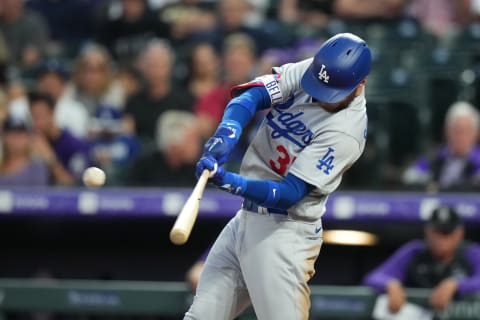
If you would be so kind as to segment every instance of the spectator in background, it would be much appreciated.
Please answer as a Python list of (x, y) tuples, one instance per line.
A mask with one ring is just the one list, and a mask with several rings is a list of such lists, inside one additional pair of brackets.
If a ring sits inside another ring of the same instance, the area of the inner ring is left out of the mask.
[(78, 101), (73, 99), (73, 97), (65, 94), (68, 78), (65, 68), (61, 62), (57, 60), (47, 60), (42, 64), (37, 77), (37, 90), (42, 93), (50, 95), (55, 100), (55, 119), (57, 124), (62, 128), (68, 129), (73, 134), (78, 137), (85, 137), (87, 136), (90, 117), (85, 106)]
[(218, 52), (222, 49), (225, 39), (230, 35), (238, 33), (242, 33), (246, 34), (252, 38), (258, 51), (256, 53), (261, 54), (265, 49), (272, 48), (284, 47), (290, 44), (291, 40), (288, 33), (285, 32), (277, 22), (273, 21), (265, 22), (258, 26), (251, 26), (247, 25), (248, 18), (254, 7), (248, 0), (221, 0), (217, 2), (218, 17), (219, 16), (217, 24), (213, 29), (207, 32), (202, 32), (196, 35), (196, 39), (203, 41), (212, 43)]
[(154, 38), (159, 37), (166, 37), (168, 33), (165, 25), (161, 24), (160, 20), (150, 9), (146, 0), (120, 0), (112, 6), (120, 6), (109, 11), (112, 13), (107, 17), (107, 21), (99, 26), (98, 35), (99, 33), (98, 41), (107, 47), (110, 52), (120, 65), (132, 62), (146, 45)]
[(234, 34), (225, 39), (225, 43), (223, 51), (223, 63), (224, 71), (223, 82), (204, 96), (197, 100), (194, 106), (194, 111), (198, 117), (200, 132), (203, 138), (207, 138), (211, 136), (222, 118), (225, 107), (230, 99), (230, 88), (235, 85), (241, 84), (249, 81), (253, 74), (256, 61), (255, 58), (255, 45), (251, 38), (243, 34)]
[(467, 0), (417, 0), (413, 1), (407, 0), (334, 0), (333, 11), (336, 16), (346, 19), (392, 19), (406, 16), (414, 18), (419, 21), (424, 29), (440, 38), (451, 36), (460, 28), (468, 24), (472, 19), (472, 12), (471, 1)]
[(419, 187), (426, 188), (430, 191), (445, 190), (474, 190), (480, 188), (480, 150), (477, 145), (480, 129), (480, 119), (479, 112), (470, 104), (466, 102), (457, 102), (450, 107), (446, 115), (445, 126), (446, 145), (437, 150), (433, 156), (422, 157), (413, 164), (404, 174), (403, 180), (406, 185), (412, 187)]
[(293, 62), (307, 59), (315, 55), (316, 51), (323, 41), (308, 38), (298, 40), (291, 48), (277, 49), (270, 49), (265, 51), (259, 59), (258, 66), (259, 74), (267, 74), (272, 73), (273, 67)]
[[(397, 18), (403, 15), (403, 12), (405, 5), (410, 0), (333, 0), (333, 13), (337, 16), (341, 18), (354, 20), (371, 19), (388, 19)], [(416, 2), (419, 0), (411, 1), (412, 2)]]
[(66, 129), (62, 129), (56, 124), (54, 116), (55, 110), (55, 102), (49, 95), (33, 92), (29, 96), (29, 104), (33, 127), (33, 146), (35, 154), (44, 160), (50, 167), (54, 183), (62, 185), (72, 185), (79, 180), (85, 168), (89, 165), (88, 154), (88, 146), (86, 142), (75, 137)]
[(267, 15), (271, 5), (272, 5), (270, 0), (247, 0), (251, 8), (248, 13), (245, 20), (245, 25), (253, 27), (264, 27), (266, 22), (267, 26), (269, 23), (267, 20)]
[(426, 31), (430, 32), (440, 38), (443, 38), (454, 35), (455, 31), (467, 25), (472, 20), (473, 14), (471, 5), (472, 1), (468, 0), (416, 0), (414, 1), (408, 1), (405, 10), (405, 14), (418, 20)]
[(115, 77), (113, 63), (108, 52), (104, 47), (97, 45), (87, 45), (81, 52), (77, 60), (73, 76), (73, 83), (67, 87), (65, 94), (69, 99), (77, 100), (85, 106), (90, 116), (94, 116), (98, 105), (108, 105), (120, 109), (124, 108), (125, 100), (125, 94), (120, 83)]
[(140, 146), (134, 136), (123, 133), (122, 122), (122, 114), (119, 110), (106, 106), (102, 106), (97, 109), (97, 113), (91, 124), (89, 137), (90, 139), (90, 152), (92, 161), (99, 167), (103, 169), (108, 177), (107, 183), (111, 185), (119, 185), (126, 179), (126, 173), (130, 168), (140, 151)]
[(3, 0), (1, 4), (0, 17), (0, 29), (5, 36), (8, 46), (9, 54), (12, 63), (22, 68), (29, 68), (33, 66), (41, 60), (45, 52), (49, 39), (49, 32), (46, 24), (42, 17), (35, 13), (24, 9), (24, 0)]
[(210, 30), (215, 26), (216, 18), (214, 7), (214, 2), (210, 1), (196, 0), (179, 0), (169, 3), (160, 9), (158, 15), (161, 21), (168, 26), (169, 33), (168, 38), (177, 49), (180, 48), (191, 39), (191, 35), (200, 31)]
[(196, 160), (200, 154), (201, 148), (200, 136), (197, 129), (195, 116), (189, 112), (183, 111), (166, 111), (158, 119), (156, 129), (156, 138), (157, 150), (139, 159), (135, 164), (131, 173), (130, 184), (138, 186), (157, 186), (182, 187), (194, 185), (196, 181), (195, 174), (195, 168)]
[(293, 24), (300, 24), (315, 28), (321, 28), (327, 25), (331, 17), (335, 0), (281, 0), (279, 7), (279, 17), (283, 22)]
[(15, 81), (11, 81), (8, 85), (6, 90), (7, 100), (7, 108), (6, 113), (17, 119), (21, 119), (28, 122), (29, 118), (29, 113), (28, 100), (25, 89), (24, 85), (20, 83)]
[(120, 83), (122, 87), (122, 91), (124, 92), (126, 100), (127, 100), (140, 91), (141, 85), (141, 76), (138, 70), (134, 66), (130, 65), (125, 65), (119, 69), (117, 78)]
[(188, 76), (188, 86), (189, 90), (196, 100), (204, 96), (219, 85), (220, 67), (219, 58), (212, 45), (207, 43), (202, 43), (193, 47), (188, 62), (189, 71)]
[(396, 313), (400, 310), (406, 301), (406, 297), (404, 287), (432, 289), (428, 303), (435, 309), (444, 310), (455, 296), (461, 297), (465, 295), (480, 292), (480, 246), (464, 241), (464, 228), (459, 216), (452, 208), (442, 206), (433, 211), (424, 228), (424, 241), (414, 240), (404, 245), (392, 256), (379, 267), (366, 276), (363, 284), (373, 287), (379, 292), (387, 292), (390, 312)]
[[(272, 68), (276, 66), (284, 64), (289, 62), (293, 62), (294, 55), (289, 50), (277, 49), (268, 49), (259, 57), (258, 62), (258, 74), (269, 74), (272, 72)], [(286, 61), (283, 63), (281, 62)]]
[(174, 86), (172, 82), (172, 70), (174, 63), (175, 57), (171, 47), (167, 42), (160, 40), (155, 40), (148, 45), (141, 55), (138, 64), (146, 83), (145, 88), (129, 99), (126, 109), (125, 123), (129, 133), (134, 133), (143, 141), (147, 143), (152, 142), (155, 136), (156, 121), (161, 114), (168, 110), (185, 110), (190, 111), (192, 107), (193, 99), (186, 88), (179, 88)]
[(9, 117), (3, 122), (2, 139), (2, 159), (0, 167), (0, 186), (4, 187), (27, 186), (46, 186), (49, 182), (49, 170), (47, 165), (40, 159), (35, 158), (32, 154), (31, 150), (32, 144), (32, 139), (28, 125), (25, 120)]
[(25, 2), (26, 7), (42, 15), (48, 24), (52, 39), (56, 44), (60, 46), (61, 52), (68, 54), (74, 49), (79, 47), (83, 42), (88, 40), (92, 36), (93, 30), (93, 17), (98, 5), (109, 0), (89, 0), (73, 1), (43, 0), (29, 0)]

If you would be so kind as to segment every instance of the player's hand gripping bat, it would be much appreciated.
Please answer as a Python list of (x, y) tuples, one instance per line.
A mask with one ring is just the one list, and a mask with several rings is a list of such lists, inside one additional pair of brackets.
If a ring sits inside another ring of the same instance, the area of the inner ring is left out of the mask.
[(183, 245), (187, 241), (189, 237), (198, 214), (200, 202), (208, 180), (209, 179), (210, 171), (208, 170), (204, 170), (198, 180), (191, 194), (185, 203), (176, 220), (174, 225), (171, 230), (170, 234), (170, 238), (171, 242), (177, 245)]

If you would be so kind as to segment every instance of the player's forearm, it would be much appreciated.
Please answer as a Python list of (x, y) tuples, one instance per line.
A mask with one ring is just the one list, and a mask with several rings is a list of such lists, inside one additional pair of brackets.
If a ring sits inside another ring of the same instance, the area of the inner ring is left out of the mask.
[(234, 149), (241, 135), (243, 129), (253, 116), (258, 109), (265, 108), (269, 103), (270, 99), (264, 87), (254, 87), (249, 89), (231, 101), (225, 111), (221, 122), (212, 137), (206, 141), (202, 157), (211, 157), (215, 159), (219, 165), (223, 165), (228, 159), (231, 153)]
[(257, 111), (269, 108), (270, 106), (270, 99), (267, 90), (262, 86), (257, 87), (253, 87), (244, 92), (237, 97), (232, 99), (229, 103), (226, 108), (223, 116), (222, 121), (235, 121), (239, 123), (242, 127), (245, 127), (253, 117)]
[(387, 288), (388, 285), (393, 281), (400, 281), (388, 274), (381, 272), (375, 271), (367, 275), (363, 282), (364, 285), (370, 287), (374, 289), (378, 292), (385, 292)]
[(415, 240), (404, 245), (399, 249), (381, 265), (367, 275), (364, 279), (363, 284), (375, 288), (378, 292), (383, 292), (388, 284), (393, 280), (404, 281), (407, 268), (411, 261), (418, 251), (424, 249), (424, 244), (420, 241)]
[(264, 180), (258, 180), (245, 178), (237, 174), (227, 172), (222, 180), (220, 184), (221, 187), (234, 194), (242, 196), (258, 204), (269, 208), (288, 209), (307, 195), (314, 187), (299, 179), (292, 175), (289, 175), (280, 181)]
[(480, 292), (480, 275), (476, 275), (471, 277), (470, 277), (459, 280), (458, 281), (458, 287), (457, 291), (460, 296)]

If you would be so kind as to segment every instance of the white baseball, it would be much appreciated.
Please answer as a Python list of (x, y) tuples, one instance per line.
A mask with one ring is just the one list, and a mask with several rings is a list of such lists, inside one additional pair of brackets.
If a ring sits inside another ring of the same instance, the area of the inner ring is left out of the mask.
[(99, 168), (95, 167), (88, 167), (84, 172), (82, 177), (84, 185), (91, 188), (95, 188), (103, 186), (105, 182), (106, 178), (104, 171)]

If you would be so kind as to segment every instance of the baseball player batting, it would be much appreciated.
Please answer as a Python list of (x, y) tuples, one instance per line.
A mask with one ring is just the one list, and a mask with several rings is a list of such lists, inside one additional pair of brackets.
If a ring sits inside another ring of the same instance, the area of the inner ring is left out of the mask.
[[(365, 41), (351, 33), (337, 34), (325, 42), (313, 58), (274, 68), (272, 74), (262, 76), (249, 83), (232, 88), (233, 98), (226, 107), (222, 121), (215, 133), (206, 143), (203, 155), (197, 164), (197, 175), (207, 169), (211, 171), (210, 182), (222, 189), (244, 198), (242, 207), (222, 231), (208, 255), (194, 300), (184, 319), (207, 320), (233, 319), (251, 303), (259, 320), (284, 320), (309, 319), (310, 291), (307, 283), (314, 273), (314, 264), (318, 256), (322, 242), (322, 227), (321, 220), (329, 194), (339, 186), (343, 174), (360, 156), (364, 148), (367, 129), (366, 104), (364, 90), (371, 63), (371, 52)], [(222, 167), (239, 138), (243, 129), (256, 112), (266, 109), (270, 110), (243, 158), (239, 174), (228, 172)]]

